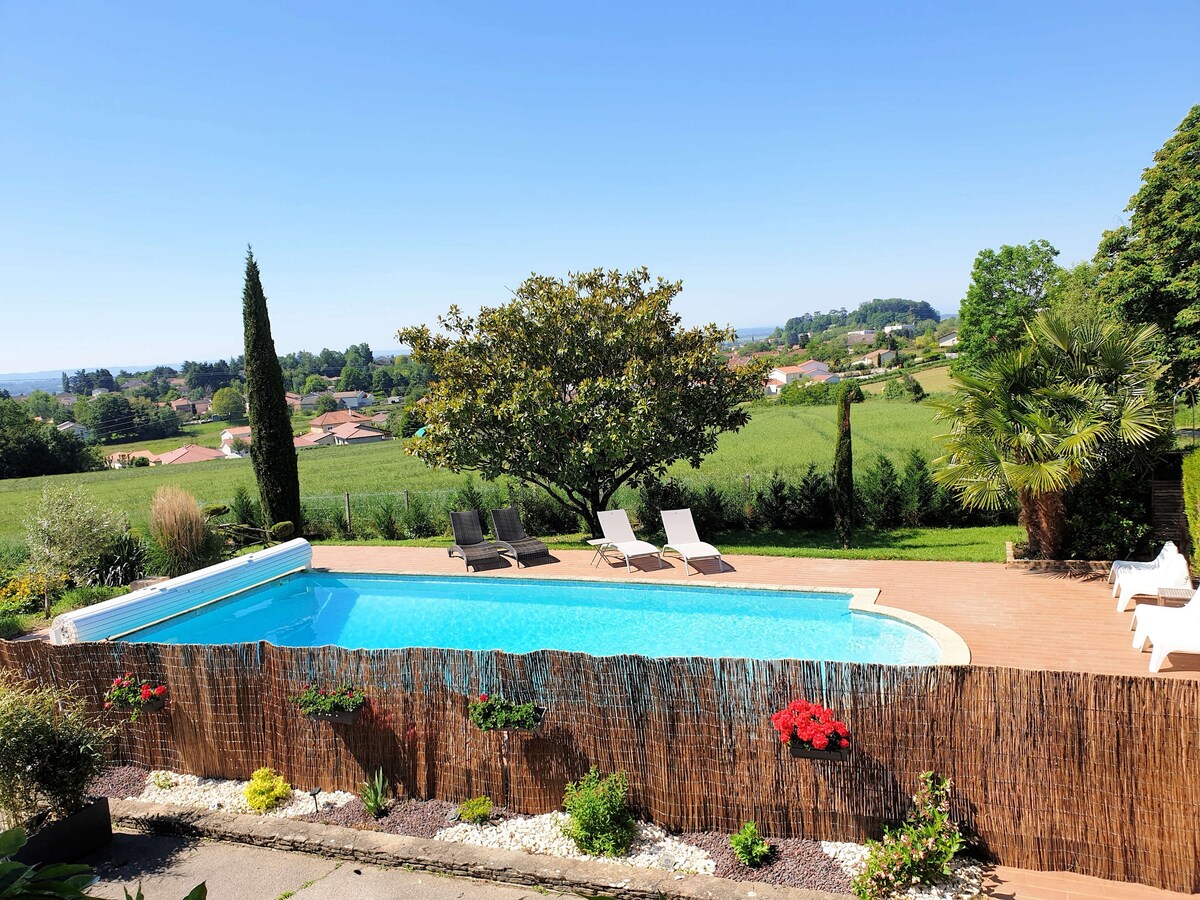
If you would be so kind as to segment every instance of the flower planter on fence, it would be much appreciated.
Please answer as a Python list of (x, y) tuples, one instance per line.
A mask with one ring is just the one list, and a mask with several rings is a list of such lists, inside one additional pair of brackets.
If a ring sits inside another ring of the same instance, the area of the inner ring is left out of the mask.
[(144, 702), (141, 707), (141, 713), (148, 713), (159, 712), (165, 707), (166, 701), (166, 697), (155, 697)]
[(849, 756), (849, 748), (818, 750), (793, 739), (788, 745), (790, 755), (794, 758), (837, 761), (846, 761)]
[(111, 842), (113, 836), (108, 798), (98, 798), (67, 818), (49, 823), (30, 835), (25, 845), (15, 855), (15, 860), (28, 865), (43, 865), (70, 862), (93, 852)]
[(362, 707), (351, 710), (341, 710), (325, 712), (314, 712), (305, 714), (306, 718), (318, 722), (324, 722), (332, 724), (350, 725), (358, 723)]

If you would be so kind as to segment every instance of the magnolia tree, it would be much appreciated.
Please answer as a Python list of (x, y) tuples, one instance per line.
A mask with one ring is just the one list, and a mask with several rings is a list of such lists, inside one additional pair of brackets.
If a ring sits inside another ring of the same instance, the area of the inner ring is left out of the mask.
[(750, 416), (741, 404), (761, 395), (765, 369), (762, 363), (731, 369), (718, 350), (734, 333), (713, 324), (685, 329), (670, 306), (683, 284), (652, 278), (644, 267), (628, 273), (599, 270), (572, 274), (565, 280), (533, 274), (515, 291), (515, 299), (500, 307), (482, 309), (477, 317), (465, 317), (456, 306), (439, 319), (444, 333), (434, 333), (424, 326), (400, 329), (397, 339), (411, 346), (413, 361), (428, 365), (438, 377), (420, 404), (426, 425), (423, 437), (413, 442), (407, 450), (432, 466), (477, 471), (485, 478), (511, 476), (540, 487), (583, 518), (594, 535), (599, 532), (597, 513), (607, 508), (619, 488), (662, 476), (670, 464), (683, 459), (695, 467), (715, 448), (719, 434), (744, 427)]

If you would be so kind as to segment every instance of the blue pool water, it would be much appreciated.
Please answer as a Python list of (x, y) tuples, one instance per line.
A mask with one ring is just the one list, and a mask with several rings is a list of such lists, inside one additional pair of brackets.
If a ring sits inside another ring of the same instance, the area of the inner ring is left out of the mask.
[(924, 631), (887, 617), (849, 610), (849, 594), (529, 579), (365, 575), (307, 572), (290, 576), (125, 636), (128, 641), (207, 644), (265, 641), (284, 646), (336, 645), (349, 648), (433, 647), (522, 653), (543, 648), (602, 655), (637, 654), (654, 657), (685, 656), (818, 659), (901, 664), (934, 664), (939, 659), (939, 647)]

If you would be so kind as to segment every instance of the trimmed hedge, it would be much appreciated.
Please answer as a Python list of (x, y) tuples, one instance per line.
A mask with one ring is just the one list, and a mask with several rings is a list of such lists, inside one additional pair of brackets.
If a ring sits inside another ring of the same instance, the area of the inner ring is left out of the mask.
[(1200, 569), (1200, 508), (1200, 452), (1194, 451), (1184, 457), (1182, 465), (1183, 473), (1183, 490), (1193, 564), (1193, 569)]

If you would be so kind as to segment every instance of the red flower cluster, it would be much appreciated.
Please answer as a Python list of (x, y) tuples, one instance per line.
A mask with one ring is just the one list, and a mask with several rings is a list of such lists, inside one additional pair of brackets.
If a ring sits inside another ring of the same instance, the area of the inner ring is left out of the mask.
[(168, 690), (167, 686), (135, 678), (132, 673), (127, 672), (120, 676), (116, 677), (105, 696), (104, 709), (110, 709), (115, 706), (128, 708), (133, 711), (132, 718), (136, 719), (141, 707), (154, 699), (164, 697)]
[(770, 717), (770, 721), (777, 730), (783, 743), (795, 740), (816, 750), (849, 748), (849, 731), (845, 723), (835, 718), (832, 711), (818, 704), (796, 699)]

